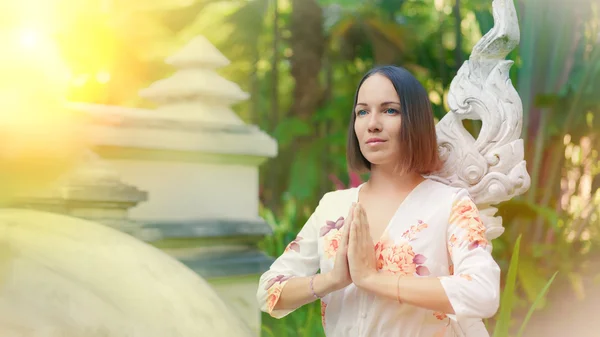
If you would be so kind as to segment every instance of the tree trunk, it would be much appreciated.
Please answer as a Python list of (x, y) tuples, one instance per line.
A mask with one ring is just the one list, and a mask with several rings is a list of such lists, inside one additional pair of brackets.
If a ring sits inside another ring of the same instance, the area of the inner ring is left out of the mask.
[(290, 111), (293, 116), (299, 117), (304, 120), (308, 120), (318, 107), (322, 93), (322, 89), (319, 80), (319, 74), (321, 69), (323, 56), (325, 49), (325, 38), (323, 30), (323, 16), (322, 9), (315, 0), (292, 0), (292, 9), (290, 29), (291, 33), (291, 41), (292, 55), (290, 59), (291, 65), (291, 73), (295, 81), (295, 85), (293, 95), (294, 100)]
[[(268, 131), (272, 134), (275, 130), (279, 121), (279, 59), (279, 45), (281, 37), (279, 26), (279, 11), (278, 0), (272, 0), (273, 20), (273, 34), (271, 75), (270, 112), (264, 122)], [(278, 189), (279, 183), (278, 176), (279, 162), (277, 157), (270, 162), (268, 167), (264, 170), (263, 178), (263, 186), (265, 186), (263, 193), (263, 200), (270, 209), (274, 210), (275, 205), (274, 202), (278, 195), (273, 193)], [(281, 149), (279, 149), (279, 157), (281, 154)]]
[(462, 40), (461, 21), (462, 23), (460, 8), (460, 0), (455, 0), (455, 4), (453, 8), (453, 14), (455, 19), (455, 23), (456, 45), (455, 49), (456, 69), (460, 68), (464, 60), (462, 48)]
[(273, 53), (272, 66), (271, 101), (271, 107), (270, 130), (274, 130), (279, 122), (279, 91), (278, 93), (279, 85), (279, 61), (280, 63), (279, 46), (281, 38), (279, 24), (279, 11), (278, 0), (273, 0), (273, 13), (274, 17), (273, 21)]
[[(331, 147), (329, 143), (326, 143), (320, 157), (321, 157), (321, 163), (322, 171), (318, 193), (319, 195), (323, 195), (329, 191), (332, 184), (329, 175), (332, 174), (337, 174), (331, 160)], [(323, 95), (321, 105), (324, 105), (332, 99), (333, 84), (333, 62), (331, 53), (327, 53), (324, 59), (325, 82), (326, 81)], [(322, 140), (332, 133), (333, 125), (332, 120), (328, 119), (323, 122), (320, 137)]]
[[(326, 42), (323, 30), (323, 16), (322, 9), (315, 0), (291, 0), (292, 7), (290, 27), (291, 37), (290, 41), (292, 53), (290, 58), (291, 74), (295, 81), (295, 86), (292, 93), (293, 99), (292, 105), (285, 117), (296, 117), (307, 123), (322, 103), (323, 90), (319, 80), (319, 75), (322, 65)], [(281, 197), (287, 190), (289, 185), (291, 168), (299, 153), (308, 146), (311, 139), (318, 134), (318, 128), (314, 128), (312, 135), (300, 137), (294, 140), (289, 148), (280, 148), (279, 155), (272, 163), (273, 173), (268, 178), (271, 182), (269, 206), (273, 211), (279, 211), (281, 203)]]
[(373, 47), (373, 54), (375, 65), (386, 65), (398, 63), (399, 58), (400, 54), (398, 48), (377, 30), (369, 25), (365, 26), (366, 32)]
[(250, 104), (250, 108), (249, 115), (251, 123), (256, 125), (262, 128), (264, 127), (264, 117), (261, 113), (260, 108), (260, 82), (258, 76), (258, 64), (260, 60), (260, 55), (259, 48), (253, 49), (252, 62), (252, 71), (249, 77), (249, 87), (251, 94), (252, 99)]

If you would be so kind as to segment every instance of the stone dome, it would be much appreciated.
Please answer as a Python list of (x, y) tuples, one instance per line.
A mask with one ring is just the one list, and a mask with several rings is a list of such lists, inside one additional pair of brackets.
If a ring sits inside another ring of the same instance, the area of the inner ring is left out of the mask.
[(166, 337), (208, 336), (215, 337), (243, 337), (253, 335), (250, 331), (202, 278), (165, 253), (124, 233), (94, 222), (56, 214), (23, 209), (0, 209), (0, 335), (4, 337)]

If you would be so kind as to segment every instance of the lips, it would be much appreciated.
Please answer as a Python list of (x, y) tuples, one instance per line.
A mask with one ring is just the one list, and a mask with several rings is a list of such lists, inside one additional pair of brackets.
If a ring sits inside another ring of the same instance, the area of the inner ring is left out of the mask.
[(369, 139), (368, 139), (366, 143), (369, 144), (375, 145), (373, 144), (379, 144), (384, 142), (387, 141), (379, 138), (371, 138)]

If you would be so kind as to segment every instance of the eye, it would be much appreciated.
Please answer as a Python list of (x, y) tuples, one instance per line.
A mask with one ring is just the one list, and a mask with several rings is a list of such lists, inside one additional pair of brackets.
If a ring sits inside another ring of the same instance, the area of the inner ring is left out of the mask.
[(386, 115), (387, 114), (394, 115), (399, 113), (398, 110), (391, 108), (389, 108), (385, 110)]
[(365, 110), (360, 110), (356, 112), (357, 116), (362, 116), (367, 114), (367, 111)]

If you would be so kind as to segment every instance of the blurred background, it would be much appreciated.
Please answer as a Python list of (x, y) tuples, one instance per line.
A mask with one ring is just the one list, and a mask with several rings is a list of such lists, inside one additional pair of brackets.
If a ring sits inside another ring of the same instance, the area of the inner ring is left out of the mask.
[[(370, 67), (380, 64), (397, 64), (413, 72), (428, 91), (437, 121), (446, 114), (449, 84), (477, 41), (493, 26), (490, 0), (80, 0), (1, 1), (0, 28), (4, 41), (0, 57), (2, 98), (0, 116), (0, 179), (6, 191), (30, 191), (59, 176), (82, 150), (93, 143), (79, 123), (115, 124), (112, 106), (144, 120), (143, 111), (154, 111), (173, 99), (171, 86), (160, 94), (139, 95), (141, 90), (173, 75), (177, 68), (214, 63), (220, 76), (238, 85), (249, 97), (219, 98), (229, 103), (240, 120), (232, 124), (254, 125), (277, 144), (277, 153), (260, 154), (258, 177), (236, 179), (230, 190), (248, 190), (259, 198), (249, 204), (270, 227), (250, 244), (265, 256), (277, 257), (293, 239), (325, 192), (357, 185), (366, 177), (347, 173), (345, 157), (346, 133), (357, 82)], [(502, 310), (487, 324), (499, 337), (520, 332), (525, 336), (560, 336), (578, 331), (583, 337), (600, 307), (600, 199), (599, 188), (600, 108), (600, 3), (593, 0), (516, 0), (522, 40), (508, 58), (514, 61), (510, 77), (523, 102), (525, 154), (532, 183), (527, 193), (499, 206), (506, 232), (494, 242), (494, 255), (504, 271)], [(319, 303), (313, 303), (278, 321), (262, 314), (261, 336), (323, 336)], [(184, 57), (165, 62), (199, 35), (215, 47), (215, 59), (188, 60)], [(113, 158), (125, 181), (141, 187), (133, 167), (119, 164), (132, 152), (107, 155), (109, 140), (103, 140), (100, 156)], [(149, 200), (184, 198), (174, 188), (157, 197), (150, 192)], [(166, 250), (192, 246), (166, 241), (156, 245)], [(469, 120), (465, 125), (475, 136), (482, 125)], [(80, 104), (77, 109), (63, 111), (64, 102)], [(203, 117), (222, 110), (203, 107)], [(162, 217), (140, 216), (154, 225)], [(519, 253), (516, 257), (515, 244), (521, 236)], [(144, 178), (161, 180), (160, 173)], [(545, 286), (558, 271), (548, 291)], [(218, 51), (230, 62), (219, 61)], [(175, 86), (184, 86), (186, 82), (182, 79)], [(107, 113), (95, 113), (100, 106)]]

